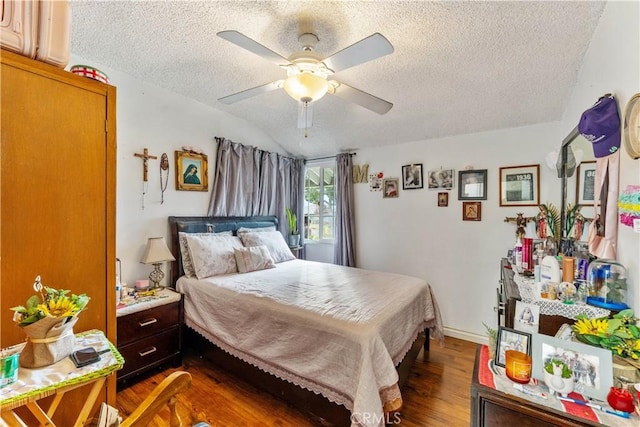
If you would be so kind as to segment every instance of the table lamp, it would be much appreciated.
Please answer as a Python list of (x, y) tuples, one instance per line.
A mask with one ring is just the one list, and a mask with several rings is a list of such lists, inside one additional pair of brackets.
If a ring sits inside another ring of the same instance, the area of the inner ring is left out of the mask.
[(160, 282), (165, 276), (161, 268), (161, 263), (168, 261), (176, 261), (166, 244), (164, 237), (153, 237), (148, 239), (148, 240), (145, 252), (140, 262), (146, 264), (153, 264), (154, 268), (150, 274), (149, 279), (152, 284), (151, 288), (157, 288)]

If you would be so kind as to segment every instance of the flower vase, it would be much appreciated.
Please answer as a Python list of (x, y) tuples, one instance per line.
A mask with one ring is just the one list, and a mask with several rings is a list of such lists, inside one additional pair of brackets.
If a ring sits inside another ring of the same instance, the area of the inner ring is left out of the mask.
[(555, 375), (545, 371), (544, 375), (544, 379), (546, 384), (550, 391), (555, 392), (565, 397), (574, 390), (574, 383), (573, 378), (564, 378), (560, 375)]
[(22, 328), (27, 336), (27, 340), (24, 348), (20, 354), (19, 360), (20, 366), (27, 368), (36, 368), (50, 365), (59, 361), (71, 354), (75, 344), (75, 337), (73, 331), (73, 327), (78, 320), (78, 316), (60, 317), (56, 317), (49, 315), (33, 323)]

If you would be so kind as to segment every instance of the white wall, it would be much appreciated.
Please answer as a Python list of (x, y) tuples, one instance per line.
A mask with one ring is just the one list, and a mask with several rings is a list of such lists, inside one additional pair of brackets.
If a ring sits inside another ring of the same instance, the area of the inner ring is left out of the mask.
[[(69, 64), (86, 64), (94, 66), (107, 73), (111, 82), (117, 89), (117, 182), (116, 255), (122, 262), (122, 280), (132, 284), (135, 280), (148, 278), (153, 266), (139, 264), (148, 237), (163, 236), (168, 239), (168, 216), (199, 216), (206, 215), (212, 188), (216, 146), (214, 136), (225, 137), (234, 141), (259, 146), (266, 150), (284, 153), (283, 149), (266, 134), (251, 124), (221, 111), (138, 80), (108, 67), (73, 55)], [(181, 150), (183, 145), (187, 145), (200, 148), (207, 154), (209, 162), (209, 192), (176, 191), (175, 172), (175, 150)], [(149, 154), (158, 156), (158, 160), (150, 160), (148, 188), (142, 210), (142, 160), (133, 154), (142, 152), (145, 147), (149, 149)], [(159, 161), (160, 155), (166, 152), (170, 161), (169, 180), (163, 204), (161, 204)], [(168, 277), (168, 263), (162, 268)], [(167, 284), (167, 277), (162, 283)]]
[[(489, 186), (488, 199), (482, 202), (482, 222), (462, 222), (461, 202), (457, 201), (457, 185), (450, 194), (448, 208), (437, 207), (436, 192), (427, 190), (401, 191), (399, 199), (382, 199), (381, 193), (371, 193), (365, 184), (356, 185), (356, 214), (358, 249), (358, 265), (367, 268), (410, 274), (424, 278), (432, 285), (440, 306), (447, 334), (484, 342), (483, 322), (495, 326), (496, 287), (499, 276), (499, 260), (514, 243), (514, 226), (503, 222), (504, 218), (521, 211), (528, 216), (537, 213), (534, 207), (517, 209), (498, 207), (498, 171), (501, 166), (541, 164), (541, 202), (549, 201), (560, 206), (560, 183), (552, 171), (544, 167), (544, 154), (560, 147), (562, 139), (577, 125), (581, 114), (605, 93), (615, 93), (622, 111), (631, 95), (640, 91), (640, 14), (638, 2), (609, 2), (588, 51), (573, 95), (567, 102), (566, 112), (561, 122), (529, 127), (418, 142), (391, 147), (358, 151), (357, 164), (369, 164), (370, 173), (383, 171), (386, 177), (400, 176), (401, 166), (410, 163), (423, 163), (425, 171), (439, 167), (461, 169), (468, 165), (489, 170)], [(636, 312), (640, 312), (640, 236), (622, 225), (619, 230), (618, 258), (629, 270), (631, 288), (629, 301)], [(640, 182), (639, 160), (631, 160), (623, 151), (620, 174), (621, 188)]]
[(437, 191), (425, 189), (400, 191), (398, 199), (382, 199), (382, 192), (371, 192), (366, 184), (356, 184), (356, 210), (358, 267), (408, 274), (426, 279), (431, 285), (437, 298), (448, 334), (470, 339), (477, 339), (467, 334), (484, 335), (483, 322), (494, 326), (497, 322), (493, 308), (496, 304), (496, 291), (500, 277), (499, 262), (515, 242), (515, 225), (504, 222), (505, 217), (514, 217), (518, 211), (533, 217), (538, 211), (537, 207), (499, 207), (499, 167), (540, 164), (540, 203), (551, 201), (559, 207), (560, 183), (555, 172), (545, 166), (543, 156), (559, 146), (561, 133), (555, 123), (499, 131), (453, 137), (360, 151), (357, 156), (356, 164), (369, 164), (369, 173), (382, 171), (385, 177), (400, 177), (402, 165), (421, 162), (426, 176), (427, 170), (454, 168), (456, 172), (468, 166), (478, 169), (488, 169), (488, 198), (482, 203), (481, 222), (462, 221), (462, 202), (457, 200), (457, 181), (449, 196), (449, 207), (437, 207)]

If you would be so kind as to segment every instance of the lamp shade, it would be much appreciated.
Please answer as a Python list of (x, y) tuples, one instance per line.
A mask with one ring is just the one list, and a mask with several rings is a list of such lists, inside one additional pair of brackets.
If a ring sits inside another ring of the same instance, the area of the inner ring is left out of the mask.
[(326, 78), (321, 77), (311, 73), (303, 72), (303, 73), (291, 75), (284, 81), (284, 90), (293, 98), (299, 101), (306, 102), (310, 102), (315, 101), (323, 97), (327, 92), (329, 88), (329, 84)]
[(150, 264), (159, 263), (167, 261), (172, 261), (176, 260), (168, 248), (166, 243), (164, 237), (153, 237), (148, 239), (148, 240), (145, 252), (140, 262), (146, 264)]

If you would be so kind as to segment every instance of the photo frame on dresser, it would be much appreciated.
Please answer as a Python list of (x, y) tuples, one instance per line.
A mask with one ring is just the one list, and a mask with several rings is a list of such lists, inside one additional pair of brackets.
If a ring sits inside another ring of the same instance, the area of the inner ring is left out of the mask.
[(517, 350), (530, 356), (532, 347), (531, 340), (532, 342), (532, 334), (525, 332), (500, 326), (498, 331), (494, 361), (497, 366), (505, 367), (505, 354), (507, 350)]
[(561, 339), (542, 334), (534, 334), (533, 339), (532, 370), (532, 377), (544, 381), (545, 375), (544, 365), (553, 359), (558, 359), (565, 363), (572, 372), (574, 383), (574, 391), (591, 398), (605, 401), (613, 383), (612, 351), (610, 350), (573, 341)]

